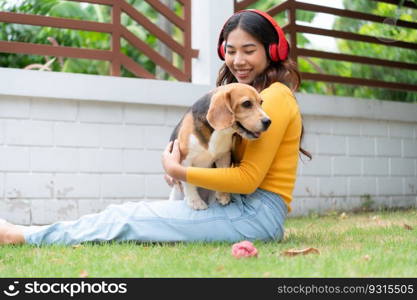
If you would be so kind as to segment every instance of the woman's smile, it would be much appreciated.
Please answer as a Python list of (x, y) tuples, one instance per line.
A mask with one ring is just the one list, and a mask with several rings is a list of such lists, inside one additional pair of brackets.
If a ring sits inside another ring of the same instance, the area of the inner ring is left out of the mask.
[(236, 70), (236, 77), (238, 77), (239, 81), (244, 80), (249, 77), (251, 70), (252, 69), (245, 69), (243, 70)]
[(264, 46), (256, 38), (239, 28), (235, 28), (228, 36), (226, 44), (225, 62), (229, 69), (237, 80), (239, 83), (251, 84), (255, 79), (259, 75), (264, 71), (268, 64), (268, 60), (266, 54)]

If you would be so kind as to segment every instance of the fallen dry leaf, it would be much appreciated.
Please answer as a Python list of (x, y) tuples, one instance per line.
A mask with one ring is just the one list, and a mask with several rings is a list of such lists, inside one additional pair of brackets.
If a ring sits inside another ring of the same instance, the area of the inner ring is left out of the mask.
[(65, 260), (60, 258), (52, 258), (49, 260), (55, 264), (64, 264), (65, 262)]
[(287, 256), (305, 255), (310, 254), (320, 254), (320, 252), (318, 249), (310, 247), (311, 248), (307, 248), (300, 250), (292, 249), (282, 252), (282, 255)]
[(311, 223), (307, 225), (307, 228), (311, 228), (317, 225), (313, 223)]
[(368, 261), (372, 258), (368, 255), (366, 255), (362, 257), (365, 261)]
[(225, 269), (224, 265), (220, 265), (216, 267), (216, 271), (218, 271), (219, 272), (224, 270)]
[(376, 215), (372, 217), (372, 221), (375, 221), (378, 225), (382, 224), (382, 222), (380, 218), (380, 216)]
[(405, 229), (409, 230), (413, 230), (413, 227), (409, 225), (404, 223), (403, 226)]
[(87, 271), (86, 270), (82, 270), (79, 275), (80, 278), (87, 278), (89, 275)]
[(120, 258), (126, 261), (133, 260), (136, 258), (136, 257), (132, 255), (125, 255)]

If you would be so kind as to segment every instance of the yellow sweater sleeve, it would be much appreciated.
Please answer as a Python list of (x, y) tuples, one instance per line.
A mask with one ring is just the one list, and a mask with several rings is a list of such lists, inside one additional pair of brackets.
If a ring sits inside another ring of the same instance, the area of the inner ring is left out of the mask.
[(259, 139), (248, 141), (241, 162), (237, 167), (225, 168), (208, 168), (188, 167), (186, 171), (186, 181), (194, 185), (208, 189), (232, 193), (249, 194), (253, 192), (260, 186), (272, 164), (285, 134), (290, 121), (298, 111), (298, 107), (291, 91), (285, 86), (279, 83), (275, 83), (260, 93), (264, 101), (262, 106), (264, 110), (270, 118), (272, 122), (268, 130), (262, 134)]

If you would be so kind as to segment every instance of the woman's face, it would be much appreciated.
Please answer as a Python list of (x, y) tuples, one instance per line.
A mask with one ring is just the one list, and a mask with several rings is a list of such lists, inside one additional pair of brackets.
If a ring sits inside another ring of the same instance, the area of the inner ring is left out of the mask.
[(255, 78), (265, 70), (268, 65), (268, 61), (263, 43), (261, 43), (250, 34), (240, 28), (237, 28), (229, 33), (226, 43), (225, 62), (228, 67), (239, 83), (252, 84)]

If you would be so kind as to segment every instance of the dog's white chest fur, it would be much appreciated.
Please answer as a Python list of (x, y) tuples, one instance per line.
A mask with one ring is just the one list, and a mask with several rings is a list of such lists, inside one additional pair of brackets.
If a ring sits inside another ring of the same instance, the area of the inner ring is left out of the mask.
[(232, 136), (234, 132), (233, 128), (229, 128), (222, 130), (218, 131), (214, 131), (211, 136), (208, 144), (208, 148), (206, 149), (193, 134), (190, 135), (189, 140), (189, 151), (187, 157), (183, 160), (183, 165), (188, 166), (211, 167), (214, 161), (215, 161), (226, 153), (231, 151), (232, 145)]

